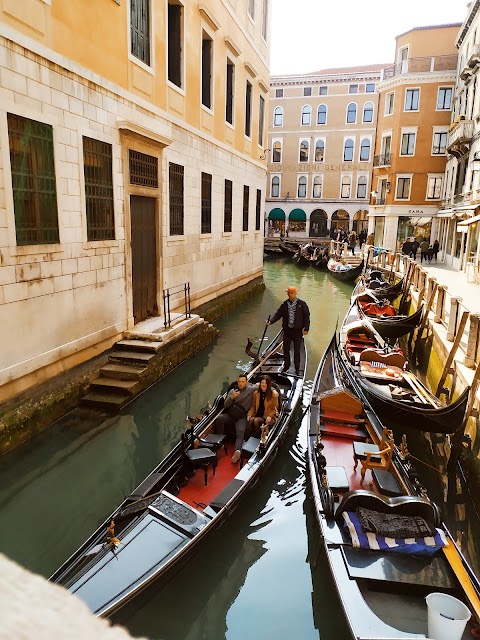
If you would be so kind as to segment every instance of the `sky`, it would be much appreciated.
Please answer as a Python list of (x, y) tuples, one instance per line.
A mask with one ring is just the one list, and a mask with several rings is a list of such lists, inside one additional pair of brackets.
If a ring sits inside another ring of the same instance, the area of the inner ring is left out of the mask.
[(270, 63), (271, 75), (296, 74), (308, 73), (327, 68), (354, 66), (376, 63), (393, 63), (395, 47), (395, 37), (415, 27), (453, 23), (463, 23), (467, 14), (467, 0), (366, 0), (272, 0), (271, 33), (271, 52)]

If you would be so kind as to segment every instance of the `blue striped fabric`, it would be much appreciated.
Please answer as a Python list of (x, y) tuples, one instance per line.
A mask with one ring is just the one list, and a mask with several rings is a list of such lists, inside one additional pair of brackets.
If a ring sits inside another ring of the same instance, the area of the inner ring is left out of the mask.
[(343, 512), (343, 517), (351, 538), (353, 547), (372, 550), (423, 555), (432, 555), (437, 551), (448, 544), (444, 533), (438, 528), (435, 536), (422, 538), (390, 538), (369, 532), (364, 531), (355, 512)]

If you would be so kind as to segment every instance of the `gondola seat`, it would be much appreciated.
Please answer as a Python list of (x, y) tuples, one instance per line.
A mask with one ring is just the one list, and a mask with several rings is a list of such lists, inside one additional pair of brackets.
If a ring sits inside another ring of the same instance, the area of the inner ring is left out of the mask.
[(227, 448), (227, 438), (225, 434), (220, 434), (210, 433), (203, 438), (199, 438), (200, 446), (202, 447), (209, 448), (216, 452), (223, 447), (226, 455), (228, 453)]
[(245, 460), (247, 460), (251, 457), (258, 447), (260, 443), (260, 439), (251, 436), (243, 445), (241, 452), (240, 461), (240, 467), (242, 467)]
[(402, 489), (396, 479), (389, 471), (380, 469), (372, 469), (372, 475), (374, 484), (378, 489), (381, 494), (391, 497), (401, 496), (403, 493)]
[(362, 442), (354, 442), (353, 445), (354, 470), (356, 470), (359, 460), (362, 461), (366, 460), (367, 453), (371, 453), (371, 458), (376, 462), (380, 461), (379, 451), (385, 448), (388, 439), (393, 438), (392, 431), (385, 427), (383, 427), (382, 433), (382, 437), (379, 444)]
[(188, 465), (194, 470), (201, 468), (204, 472), (205, 487), (207, 486), (208, 480), (207, 472), (209, 467), (212, 466), (214, 476), (218, 462), (216, 452), (209, 448), (204, 447), (194, 448), (194, 443), (197, 438), (192, 427), (182, 434), (181, 440), (182, 446), (182, 453), (184, 458)]

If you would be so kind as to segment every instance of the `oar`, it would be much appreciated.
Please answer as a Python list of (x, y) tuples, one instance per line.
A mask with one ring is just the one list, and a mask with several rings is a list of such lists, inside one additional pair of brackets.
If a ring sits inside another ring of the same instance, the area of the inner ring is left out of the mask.
[(245, 349), (246, 354), (255, 360), (257, 363), (260, 362), (260, 352), (261, 346), (263, 342), (271, 316), (270, 314), (265, 325), (264, 331), (257, 353), (252, 352), (252, 346), (253, 344), (250, 338), (247, 339), (247, 345)]
[(261, 355), (260, 354), (260, 350), (262, 346), (263, 342), (264, 339), (266, 334), (267, 328), (269, 324), (271, 316), (271, 314), (270, 313), (266, 322), (264, 330), (261, 341), (260, 341), (257, 353), (257, 356)]

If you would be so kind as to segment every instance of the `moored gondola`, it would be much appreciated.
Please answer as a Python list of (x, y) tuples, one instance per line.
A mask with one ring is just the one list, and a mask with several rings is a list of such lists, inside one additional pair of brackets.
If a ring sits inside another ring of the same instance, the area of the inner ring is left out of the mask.
[(397, 314), (390, 304), (384, 304), (383, 301), (375, 300), (370, 297), (367, 300), (357, 297), (356, 302), (358, 306), (360, 318), (371, 325), (384, 339), (388, 339), (392, 344), (401, 337), (408, 334), (416, 328), (421, 323), (423, 312), (423, 305), (415, 312), (409, 316)]
[[(305, 418), (305, 429), (308, 434), (308, 474), (313, 494), (313, 504), (327, 560), (347, 622), (350, 639), (357, 640), (368, 638), (390, 640), (436, 637), (427, 633), (428, 615), (425, 596), (440, 591), (465, 603), (465, 621), (469, 616), (469, 609), (473, 610), (477, 619), (480, 613), (480, 585), (441, 521), (436, 505), (427, 498), (409, 462), (407, 447), (396, 447), (392, 434), (380, 421), (359, 388), (338, 347), (334, 336), (321, 361), (314, 381), (309, 409)], [(469, 637), (474, 625), (468, 622), (462, 640)], [(446, 617), (443, 625), (451, 624)]]
[(404, 278), (403, 278), (394, 284), (389, 284), (384, 280), (385, 284), (381, 283), (381, 281), (376, 281), (376, 283), (370, 281), (366, 281), (364, 289), (366, 293), (371, 293), (379, 299), (386, 299), (392, 302), (401, 295), (404, 284)]
[(284, 241), (280, 240), (279, 247), (282, 252), (286, 255), (293, 256), (298, 250), (300, 246), (298, 243), (291, 241)]
[(91, 610), (98, 615), (111, 615), (153, 582), (166, 577), (174, 568), (178, 568), (213, 529), (226, 519), (249, 489), (262, 478), (262, 472), (272, 459), (287, 433), (292, 413), (301, 396), (307, 362), (304, 340), (301, 345), (301, 375), (283, 371), (282, 337), (280, 332), (260, 357), (247, 351), (255, 360), (246, 375), (251, 383), (258, 382), (262, 376), (269, 374), (279, 395), (279, 407), (277, 419), (257, 437), (252, 436), (244, 443), (239, 462), (233, 464), (226, 450), (226, 442), (214, 433), (214, 419), (222, 413), (226, 394), (217, 397), (210, 411), (183, 434), (176, 446), (152, 472), (122, 503), (72, 556), (49, 579), (65, 587), (85, 601)]
[(334, 277), (339, 280), (346, 282), (346, 281), (353, 282), (356, 278), (360, 276), (363, 270), (364, 264), (363, 260), (357, 265), (353, 265), (346, 262), (342, 262), (332, 257), (328, 260), (327, 267), (329, 273)]

